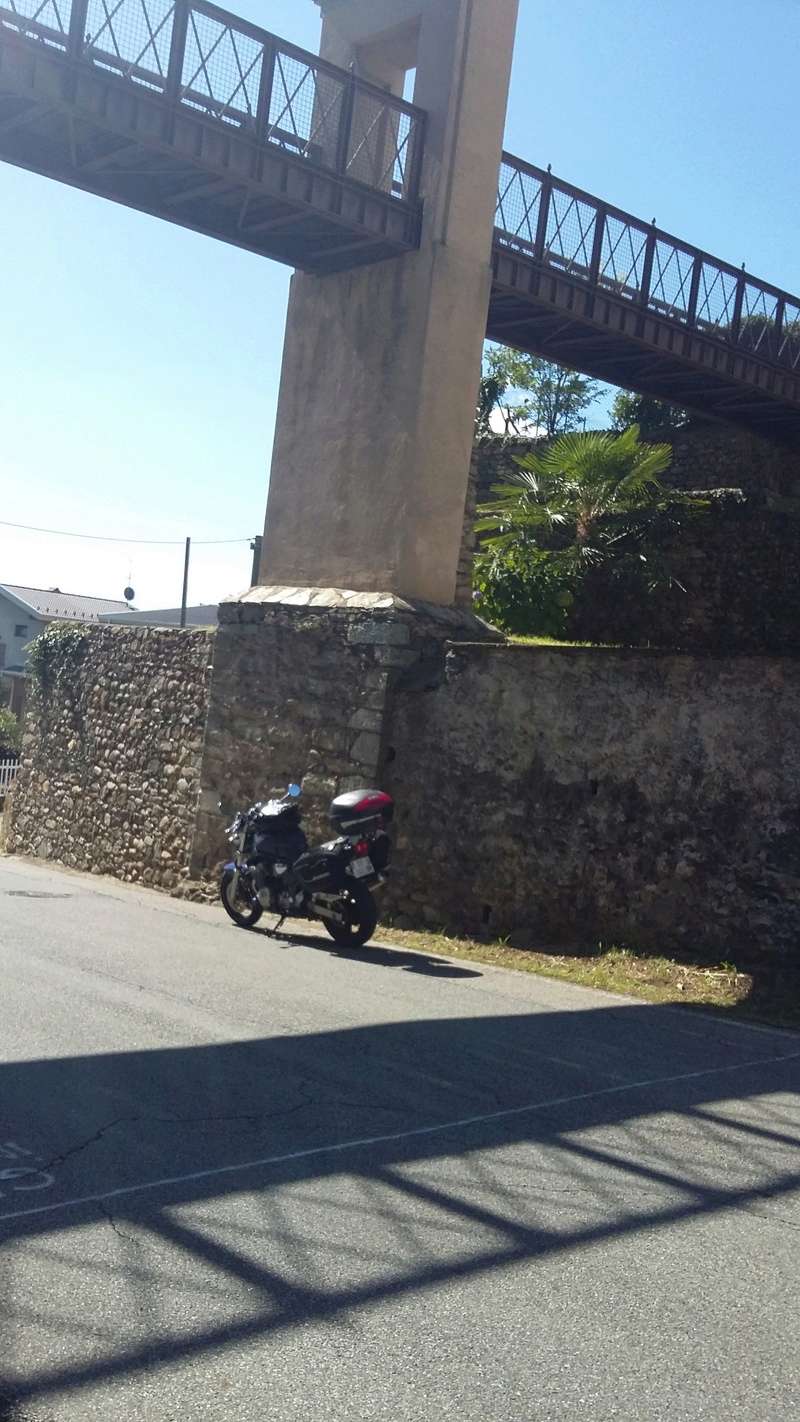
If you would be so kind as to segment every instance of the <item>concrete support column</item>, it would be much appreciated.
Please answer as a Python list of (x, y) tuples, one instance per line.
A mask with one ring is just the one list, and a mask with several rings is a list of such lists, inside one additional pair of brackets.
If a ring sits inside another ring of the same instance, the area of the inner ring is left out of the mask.
[(473, 433), (474, 414), (491, 279), (490, 252), (518, 0), (323, 0), (322, 54), (398, 94), (408, 70), (416, 67), (415, 102), (428, 113), (423, 189), (425, 209), (421, 249), (402, 258), (332, 276), (295, 275), (292, 282), (260, 582), (384, 591), (447, 605), (454, 601)]

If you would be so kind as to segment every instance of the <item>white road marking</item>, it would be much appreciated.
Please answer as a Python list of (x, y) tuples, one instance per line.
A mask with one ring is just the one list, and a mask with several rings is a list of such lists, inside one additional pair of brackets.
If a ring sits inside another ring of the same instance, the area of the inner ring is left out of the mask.
[(770, 1066), (800, 1060), (800, 1051), (790, 1054), (664, 1077), (641, 1080), (588, 1092), (560, 1097), (413, 1129), (309, 1148), (241, 1163), (210, 1168), (172, 1177), (166, 1177), (10, 1213), (0, 1214), (0, 1223), (71, 1210), (129, 1196), (251, 1171), (326, 1155), (336, 1155), (371, 1147), (444, 1134), (460, 1129), (507, 1120), (535, 1112), (625, 1093)]
[[(48, 1172), (37, 1168), (36, 1164), (21, 1164), (22, 1161), (38, 1161), (41, 1157), (34, 1156), (32, 1151), (12, 1141), (0, 1142), (0, 1160), (11, 1160), (18, 1163), (14, 1166), (0, 1169), (0, 1183), (14, 1182), (12, 1192), (35, 1191), (51, 1188), (55, 1183), (55, 1177)], [(7, 1192), (0, 1189), (0, 1200)]]
[[(13, 1188), (15, 1192), (24, 1191), (36, 1191), (51, 1188), (55, 1182), (55, 1177), (49, 1172), (36, 1170), (35, 1167), (14, 1167), (8, 1169), (0, 1170), (0, 1182), (25, 1182), (14, 1184)], [(3, 1192), (0, 1192), (1, 1199)]]
[(0, 1143), (0, 1158), (4, 1159), (17, 1160), (24, 1157), (31, 1158), (33, 1153), (30, 1150), (19, 1145), (15, 1142), (9, 1141)]

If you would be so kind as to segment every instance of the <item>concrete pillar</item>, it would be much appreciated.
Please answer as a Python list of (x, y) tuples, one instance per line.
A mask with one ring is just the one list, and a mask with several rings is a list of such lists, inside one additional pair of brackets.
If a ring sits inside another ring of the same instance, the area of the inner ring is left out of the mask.
[(295, 274), (291, 289), (260, 583), (323, 586), (387, 592), (447, 605), (454, 601), (472, 443), (474, 415), (491, 280), (490, 251), (518, 0), (319, 0), (323, 13), (322, 55), (400, 93), (408, 70), (416, 67), (415, 102), (429, 114), (423, 182), (425, 209), (421, 249), (404, 257), (329, 277)]

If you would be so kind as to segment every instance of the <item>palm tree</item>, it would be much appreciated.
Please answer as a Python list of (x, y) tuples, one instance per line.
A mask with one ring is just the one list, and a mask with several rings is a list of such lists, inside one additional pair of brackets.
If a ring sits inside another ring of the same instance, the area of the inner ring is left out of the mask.
[(672, 450), (669, 444), (641, 444), (639, 427), (635, 425), (619, 434), (596, 431), (564, 434), (543, 449), (517, 460), (520, 469), (492, 489), (494, 497), (478, 508), (477, 532), (491, 535), (483, 540), (483, 548), (499, 556), (522, 544), (558, 556), (560, 561), (572, 562), (575, 570), (602, 561), (616, 544), (643, 529), (655, 515), (680, 498), (662, 485), (660, 478), (671, 462)]

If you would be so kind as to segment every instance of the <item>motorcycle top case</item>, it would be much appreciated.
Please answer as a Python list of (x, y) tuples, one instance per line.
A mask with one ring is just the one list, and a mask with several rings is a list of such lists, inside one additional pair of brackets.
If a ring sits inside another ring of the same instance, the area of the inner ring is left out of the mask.
[(345, 793), (333, 800), (330, 809), (330, 819), (341, 834), (364, 833), (376, 828), (381, 828), (392, 820), (394, 812), (394, 800), (387, 794), (377, 790), (365, 789)]

